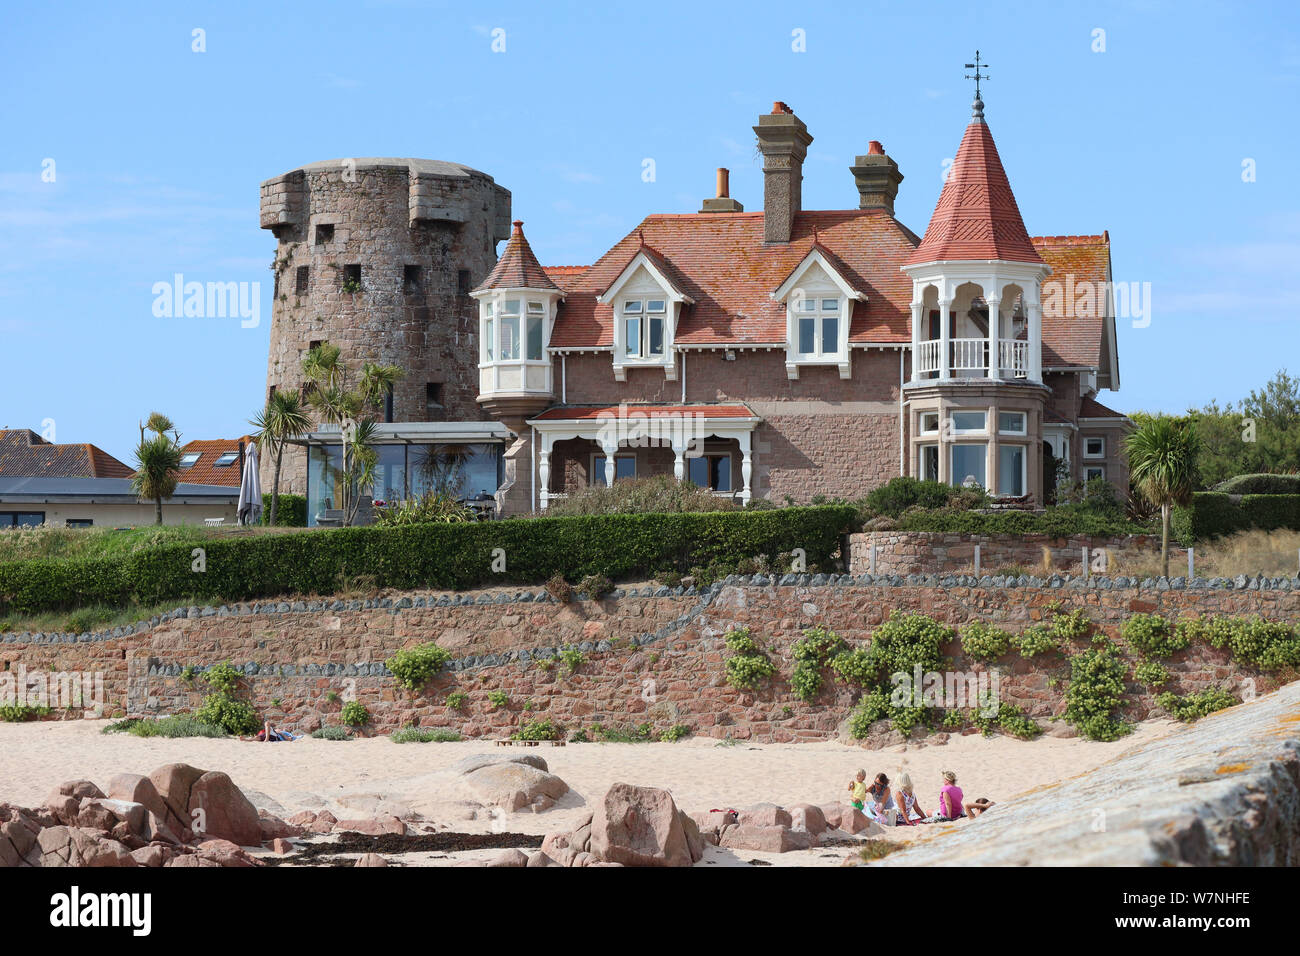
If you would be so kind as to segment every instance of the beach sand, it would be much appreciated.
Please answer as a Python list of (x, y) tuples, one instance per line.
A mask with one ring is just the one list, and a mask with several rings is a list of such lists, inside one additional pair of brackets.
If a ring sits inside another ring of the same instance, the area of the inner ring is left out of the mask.
[[(904, 771), (910, 774), (923, 809), (933, 812), (943, 770), (953, 770), (969, 800), (983, 796), (1000, 803), (1013, 802), (1017, 794), (1087, 772), (1129, 749), (1166, 734), (1174, 722), (1149, 721), (1115, 744), (1046, 736), (1027, 742), (1008, 737), (953, 736), (943, 745), (906, 744), (875, 752), (836, 743), (722, 746), (710, 738), (643, 744), (594, 743), (507, 749), (486, 741), (395, 745), (385, 737), (338, 742), (307, 738), (292, 743), (258, 744), (225, 739), (143, 739), (124, 734), (101, 734), (105, 720), (0, 724), (0, 802), (39, 807), (58, 782), (87, 777), (102, 787), (114, 772), (148, 773), (165, 763), (178, 762), (228, 773), (258, 806), (284, 817), (303, 809), (328, 808), (341, 819), (368, 818), (380, 813), (419, 814), (436, 829), (470, 833), (509, 832), (543, 834), (572, 828), (615, 781), (669, 789), (679, 807), (689, 812), (763, 804), (828, 803), (843, 800), (850, 777), (861, 767), (871, 776), (883, 770), (895, 782)], [(481, 806), (467, 784), (447, 770), (463, 757), (480, 753), (527, 753), (541, 756), (572, 789), (553, 810), (508, 814)], [(782, 855), (711, 850), (706, 862), (732, 865), (756, 858), (777, 865), (837, 865), (848, 851), (824, 848)], [(928, 839), (935, 827), (887, 829), (888, 839)], [(406, 859), (407, 864), (490, 858), (498, 851), (481, 851), (448, 858)]]

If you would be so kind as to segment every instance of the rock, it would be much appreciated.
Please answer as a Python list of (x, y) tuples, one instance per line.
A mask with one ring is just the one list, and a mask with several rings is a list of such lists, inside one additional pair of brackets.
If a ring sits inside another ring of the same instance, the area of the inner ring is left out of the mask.
[(302, 810), (289, 817), (286, 822), (291, 825), (299, 827), (308, 827), (315, 822), (318, 816), (318, 811), (308, 810)]
[(205, 840), (197, 846), (197, 854), (200, 858), (209, 860), (223, 867), (251, 867), (265, 865), (253, 857), (238, 845), (231, 841), (219, 838)]
[(482, 768), (501, 764), (514, 763), (527, 765), (543, 772), (549, 772), (549, 767), (543, 758), (534, 754), (508, 753), (506, 754), (486, 754), (472, 755), (459, 761), (450, 768), (452, 772), (462, 775), (469, 775)]
[(597, 864), (600, 862), (597, 857), (588, 852), (578, 852), (575, 856), (571, 866), (583, 868)]
[(545, 837), (541, 846), (541, 852), (551, 855), (560, 850), (570, 849), (570, 842), (571, 832), (557, 832), (548, 835)]
[(158, 768), (151, 773), (149, 778), (166, 809), (166, 813), (161, 822), (180, 835), (191, 827), (190, 808), (190, 795), (193, 784), (206, 773), (187, 764), (175, 763)]
[(528, 855), (526, 865), (528, 868), (549, 867), (559, 866), (559, 864), (547, 854), (538, 851)]
[(389, 865), (386, 859), (378, 854), (372, 853), (367, 853), (358, 858), (354, 866), (359, 867), (386, 867)]
[(721, 829), (726, 826), (736, 824), (736, 814), (731, 811), (708, 811), (706, 812), (698, 812), (691, 815), (704, 841), (715, 846), (719, 844)]
[(81, 801), (75, 825), (105, 830), (113, 830), (120, 824), (125, 824), (127, 831), (139, 837), (149, 838), (150, 831), (147, 820), (148, 812), (144, 805), (139, 803), (103, 798), (86, 798)]
[(200, 856), (196, 854), (188, 854), (184, 855), (176, 856), (164, 862), (164, 867), (170, 868), (181, 867), (219, 867), (223, 865), (209, 858)]
[(792, 805), (787, 809), (791, 816), (793, 828), (806, 830), (815, 836), (819, 836), (828, 829), (827, 821), (821, 808), (811, 804), (801, 803)]
[(812, 836), (807, 830), (796, 830), (783, 826), (758, 826), (741, 824), (733, 827), (726, 827), (721, 836), (720, 845), (724, 848), (776, 853), (809, 849), (813, 844)]
[(704, 855), (705, 841), (698, 826), (692, 818), (683, 811), (678, 810), (678, 814), (685, 836), (692, 863), (698, 862)]
[(569, 789), (568, 785), (558, 777), (527, 763), (517, 762), (505, 762), (486, 765), (466, 775), (467, 782), (486, 802), (497, 805), (511, 813), (533, 804), (540, 797), (549, 798), (552, 802), (565, 794)]
[(591, 825), (590, 852), (603, 862), (612, 862), (632, 866), (690, 866), (694, 862), (682, 822), (682, 818), (668, 790), (617, 783), (609, 789), (595, 811)]
[(388, 834), (404, 835), (408, 832), (405, 822), (394, 816), (388, 815), (374, 819), (358, 820), (345, 820), (336, 822), (333, 827), (333, 832), (355, 832), (371, 836), (378, 836)]
[(189, 817), (193, 822), (192, 827), (197, 834), (218, 840), (227, 840), (239, 846), (261, 846), (262, 830), (257, 810), (226, 773), (213, 771), (202, 774), (192, 785), (189, 800)]
[(293, 844), (287, 839), (277, 837), (272, 839), (270, 843), (271, 848), (276, 854), (283, 855), (293, 852), (294, 848)]
[(29, 811), (6, 804), (0, 804), (0, 867), (16, 867), (22, 865), (35, 866), (38, 860), (39, 854), (37, 838), (42, 829), (41, 822)]
[(55, 826), (41, 830), (37, 837), (37, 845), (40, 851), (39, 867), (135, 867), (137, 863), (126, 847), (97, 830), (65, 826)]
[(144, 847), (131, 851), (131, 856), (139, 867), (163, 867), (173, 854), (164, 846), (160, 844), (150, 844)]
[(529, 864), (529, 856), (519, 849), (507, 849), (488, 862), (485, 866), (497, 868), (508, 867), (514, 868), (525, 867)]
[(168, 814), (168, 808), (158, 792), (152, 780), (148, 777), (137, 774), (118, 773), (109, 778), (107, 786), (107, 794), (110, 799), (141, 804), (161, 822), (166, 822)]
[(866, 817), (864, 813), (846, 804), (832, 804), (819, 807), (829, 827), (842, 830), (851, 834), (867, 833), (869, 834), (883, 832), (883, 828)]
[(742, 826), (772, 826), (788, 828), (792, 826), (792, 819), (790, 813), (780, 807), (773, 804), (760, 804), (748, 809), (739, 811), (736, 822)]

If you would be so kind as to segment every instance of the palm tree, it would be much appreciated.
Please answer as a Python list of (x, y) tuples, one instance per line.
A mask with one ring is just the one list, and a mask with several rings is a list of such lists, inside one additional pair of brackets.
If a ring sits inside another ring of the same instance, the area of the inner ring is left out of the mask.
[(249, 422), (258, 430), (254, 437), (263, 447), (274, 453), (274, 471), (269, 522), (272, 526), (277, 523), (279, 488), (284, 448), (289, 438), (310, 430), (312, 422), (304, 410), (299, 396), (291, 391), (276, 391), (271, 396), (266, 407)]
[[(137, 470), (132, 479), (132, 488), (140, 498), (154, 501), (156, 508), (156, 525), (163, 525), (162, 500), (171, 497), (177, 486), (182, 455), (179, 437), (171, 420), (159, 412), (152, 412), (146, 422), (140, 425), (140, 442), (135, 452)], [(146, 438), (146, 429), (154, 434)], [(170, 437), (166, 434), (169, 429), (174, 434)]]
[(404, 371), (396, 365), (379, 365), (368, 362), (363, 364), (359, 391), (364, 402), (382, 409), (386, 398), (392, 393), (395, 384), (403, 377)]
[(1199, 482), (1198, 466), (1199, 440), (1193, 428), (1180, 425), (1172, 418), (1161, 416), (1144, 421), (1125, 439), (1125, 448), (1129, 458), (1131, 482), (1141, 496), (1151, 504), (1160, 508), (1162, 524), (1162, 540), (1161, 555), (1163, 576), (1168, 577), (1169, 569), (1168, 548), (1171, 510), (1173, 505), (1188, 505)]
[(326, 342), (309, 350), (302, 362), (302, 370), (308, 379), (320, 386), (341, 385), (346, 375), (346, 368), (340, 360), (340, 347)]

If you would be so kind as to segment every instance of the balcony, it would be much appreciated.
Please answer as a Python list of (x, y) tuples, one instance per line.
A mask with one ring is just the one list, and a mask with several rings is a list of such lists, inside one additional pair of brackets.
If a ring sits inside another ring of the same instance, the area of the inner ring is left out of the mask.
[(989, 368), (990, 340), (982, 338), (952, 338), (948, 340), (947, 366), (945, 371), (943, 360), (943, 341), (939, 339), (923, 340), (916, 344), (913, 380), (956, 377), (962, 378), (983, 377), (1000, 380), (1025, 380), (1029, 378), (1030, 368), (1029, 342), (1025, 340), (1000, 339), (997, 344), (998, 361), (994, 369)]

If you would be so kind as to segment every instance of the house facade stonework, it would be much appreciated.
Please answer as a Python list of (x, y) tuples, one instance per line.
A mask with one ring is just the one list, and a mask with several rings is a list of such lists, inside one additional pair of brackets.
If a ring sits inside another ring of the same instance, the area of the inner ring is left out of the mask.
[[(467, 266), (475, 284), (456, 306), (427, 315), (417, 331), (396, 302), (316, 302), (311, 314), (276, 305), (284, 327), (272, 331), (271, 383), (287, 382), (311, 335), (336, 336), (364, 353), (358, 359), (394, 362), (427, 379), (437, 361), (428, 344), (455, 340), (454, 354), (440, 358), (460, 391), (473, 378), (473, 402), (448, 403), (448, 421), (492, 420), (504, 426), (496, 498), (503, 514), (536, 512), (580, 488), (636, 476), (671, 474), (740, 501), (806, 502), (819, 496), (855, 498), (899, 474), (981, 487), (1041, 507), (1060, 480), (1099, 477), (1126, 489), (1127, 469), (1120, 446), (1129, 421), (1097, 400), (1098, 391), (1120, 387), (1108, 235), (1029, 236), (978, 101), (931, 220), (921, 237), (894, 218), (894, 201), (904, 175), (876, 141), (850, 168), (859, 199), (855, 209), (802, 209), (803, 160), (813, 136), (789, 106), (780, 102), (753, 127), (764, 162), (764, 209), (750, 213), (728, 195), (726, 170), (698, 214), (650, 214), (591, 266), (543, 267), (515, 220), (499, 260), (485, 262), (509, 217), (509, 194), (486, 178), (488, 202), (438, 228), (447, 234), (432, 270), (444, 278)], [(407, 238), (349, 247), (368, 233), (345, 220), (382, 221), (362, 197), (325, 203), (310, 187), (296, 201), (275, 199), (293, 174), (263, 186), (263, 225), (275, 229), (292, 264), (321, 209), (335, 219), (330, 252), (338, 262), (373, 255), (371, 269), (391, 284), (403, 268), (389, 259), (416, 255)], [(393, 421), (423, 421), (417, 395), (407, 386)]]

